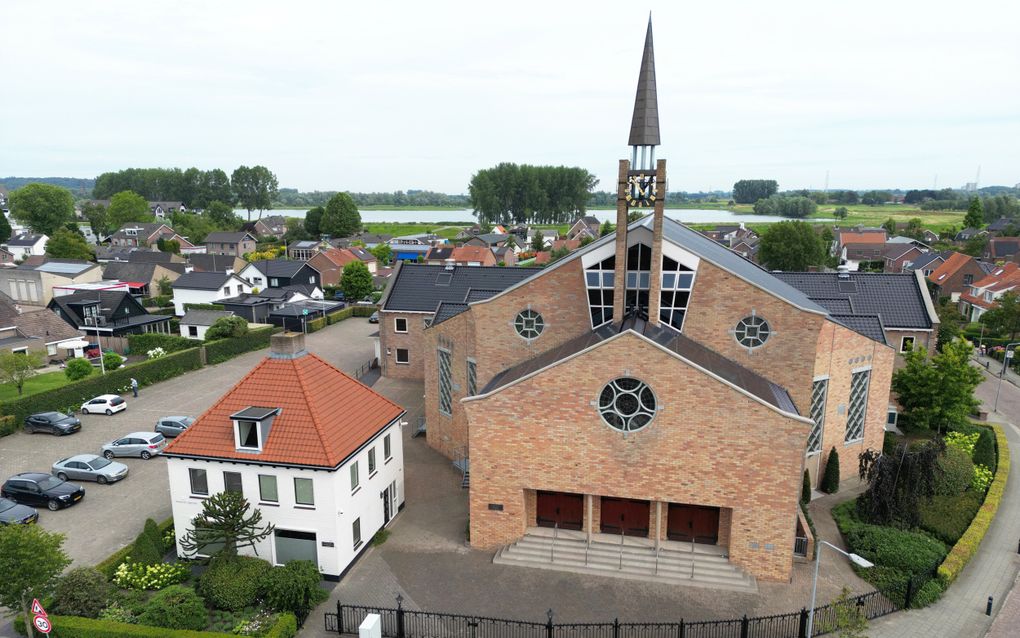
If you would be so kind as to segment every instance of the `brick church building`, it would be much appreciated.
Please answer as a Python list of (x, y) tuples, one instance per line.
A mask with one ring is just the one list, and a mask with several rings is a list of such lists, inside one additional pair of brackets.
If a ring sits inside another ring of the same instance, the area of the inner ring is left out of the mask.
[[(428, 444), (447, 456), (470, 464), (470, 545), (497, 551), (547, 527), (599, 539), (608, 534), (642, 538), (657, 549), (673, 544), (711, 552), (753, 579), (786, 582), (791, 578), (803, 472), (807, 469), (816, 485), (829, 449), (839, 450), (843, 478), (856, 475), (857, 455), (868, 448), (881, 449), (896, 349), (887, 344), (880, 312), (854, 313), (854, 304), (814, 298), (716, 242), (664, 215), (666, 161), (654, 157), (660, 141), (651, 28), (649, 23), (629, 139), (631, 158), (619, 161), (617, 230), (541, 270), (403, 264), (382, 301), (382, 345), (388, 356), (407, 334), (418, 333), (413, 346), (403, 346), (406, 367), (393, 375), (424, 377)], [(832, 273), (834, 290), (867, 287), (869, 279)], [(651, 214), (627, 224), (629, 211), (650, 207)]]

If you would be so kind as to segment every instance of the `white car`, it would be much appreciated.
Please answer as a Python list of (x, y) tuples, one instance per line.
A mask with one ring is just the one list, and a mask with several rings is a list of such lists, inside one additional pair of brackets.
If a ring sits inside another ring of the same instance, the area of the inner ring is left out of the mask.
[(106, 394), (93, 398), (82, 405), (81, 410), (82, 414), (91, 414), (104, 413), (108, 415), (125, 410), (127, 408), (126, 401), (118, 395)]

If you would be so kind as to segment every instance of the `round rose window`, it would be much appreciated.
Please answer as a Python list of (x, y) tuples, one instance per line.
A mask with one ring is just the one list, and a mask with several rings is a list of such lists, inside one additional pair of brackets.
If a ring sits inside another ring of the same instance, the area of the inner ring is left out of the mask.
[(743, 346), (752, 349), (762, 346), (766, 342), (770, 335), (771, 329), (767, 321), (759, 316), (753, 315), (740, 320), (734, 330), (734, 335), (737, 341)]
[(654, 417), (656, 409), (656, 398), (650, 387), (642, 381), (628, 377), (620, 377), (606, 384), (599, 395), (598, 408), (603, 419), (610, 427), (623, 432), (630, 432), (640, 430), (651, 422)]

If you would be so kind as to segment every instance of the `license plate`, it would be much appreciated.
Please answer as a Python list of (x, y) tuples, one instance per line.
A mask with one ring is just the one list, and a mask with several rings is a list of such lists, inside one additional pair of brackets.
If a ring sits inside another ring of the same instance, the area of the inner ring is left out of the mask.
[(81, 500), (82, 496), (81, 494), (75, 494), (73, 498), (74, 501), (78, 501)]

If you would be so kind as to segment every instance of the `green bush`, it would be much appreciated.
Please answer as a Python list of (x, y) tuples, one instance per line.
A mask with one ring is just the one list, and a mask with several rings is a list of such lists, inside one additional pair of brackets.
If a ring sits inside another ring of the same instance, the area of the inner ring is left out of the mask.
[(172, 629), (183, 629), (200, 630), (206, 626), (208, 619), (208, 614), (203, 600), (193, 589), (180, 585), (172, 585), (160, 591), (150, 599), (144, 610), (138, 619), (141, 624)]
[(923, 505), (920, 510), (921, 528), (945, 543), (951, 545), (957, 542), (969, 526), (980, 506), (983, 499), (983, 492), (967, 491), (961, 494), (952, 496), (936, 495), (931, 502)]
[(263, 636), (263, 638), (292, 638), (296, 635), (298, 630), (297, 619), (292, 613), (284, 613), (279, 615), (275, 625), (268, 630)]
[(272, 609), (282, 612), (289, 612), (301, 616), (328, 597), (328, 593), (319, 587), (320, 575), (315, 564), (310, 561), (291, 561), (282, 566), (273, 567), (264, 578), (264, 601)]
[(175, 352), (202, 345), (202, 341), (188, 339), (177, 335), (158, 333), (142, 333), (144, 334), (128, 335), (129, 350), (138, 356), (158, 347), (169, 353)]
[(898, 446), (899, 446), (901, 437), (893, 432), (887, 431), (884, 433), (883, 448), (882, 453), (888, 455), (894, 454)]
[[(79, 617), (50, 615), (50, 619), (53, 626), (51, 638), (224, 638), (229, 634), (187, 630), (169, 630), (164, 628), (125, 623), (108, 620), (97, 620)], [(275, 624), (262, 634), (263, 638), (292, 638), (297, 632), (296, 618), (291, 614), (280, 614), (277, 618)]]
[(325, 327), (328, 323), (327, 317), (323, 316), (306, 322), (306, 330), (309, 332), (314, 332), (320, 330)]
[[(102, 573), (108, 579), (112, 580), (119, 566), (128, 560), (134, 548), (134, 544), (132, 543), (115, 552), (98, 564), (96, 565), (96, 569)], [(169, 518), (158, 524), (158, 529), (161, 535), (165, 534), (169, 530), (173, 528), (173, 519)]]
[(182, 305), (185, 313), (189, 310), (224, 310), (225, 308), (223, 305), (219, 304), (186, 303)]
[(945, 585), (937, 578), (931, 578), (920, 587), (912, 596), (911, 605), (912, 608), (921, 608), (926, 607), (938, 601), (945, 590)]
[(848, 545), (857, 553), (878, 565), (895, 568), (907, 573), (924, 573), (933, 569), (946, 556), (946, 548), (944, 544), (922, 533), (912, 532), (877, 525), (863, 524), (845, 534)]
[(198, 592), (216, 609), (238, 611), (253, 605), (260, 592), (262, 580), (272, 567), (266, 560), (245, 556), (238, 556), (228, 559), (215, 559), (200, 577), (197, 588)]
[(143, 565), (155, 565), (162, 562), (164, 554), (162, 544), (162, 539), (159, 534), (156, 524), (152, 519), (147, 519), (143, 530), (136, 538), (131, 555), (132, 562)]
[(970, 486), (974, 477), (974, 465), (966, 451), (958, 447), (948, 446), (938, 460), (939, 474), (936, 478), (936, 493), (940, 495), (952, 496), (960, 494)]
[(103, 574), (91, 567), (80, 567), (71, 570), (60, 578), (55, 589), (55, 603), (51, 611), (60, 614), (96, 618), (109, 601), (111, 592), (111, 586)]
[(821, 490), (827, 493), (832, 494), (837, 493), (839, 489), (840, 476), (839, 457), (834, 446), (828, 456), (824, 471), (823, 478), (821, 485)]
[(910, 576), (898, 569), (876, 565), (867, 569), (854, 569), (857, 573), (878, 590), (899, 608), (904, 607), (907, 582)]
[(123, 365), (124, 359), (122, 356), (115, 352), (107, 352), (103, 354), (103, 363), (104, 367), (107, 372), (118, 369)]
[(74, 358), (67, 362), (64, 372), (67, 378), (72, 381), (77, 381), (85, 378), (89, 376), (93, 373), (93, 367), (87, 359), (81, 358)]
[(996, 459), (994, 437), (994, 433), (989, 428), (980, 428), (979, 438), (974, 448), (972, 459), (975, 465), (982, 465), (988, 468), (994, 473), (996, 466)]
[(172, 295), (159, 295), (147, 298), (142, 300), (143, 306), (147, 308), (155, 308), (164, 307), (170, 305), (172, 301)]
[(234, 338), (243, 337), (248, 331), (248, 323), (243, 317), (237, 316), (231, 316), (218, 318), (207, 330), (205, 334), (205, 340), (209, 341), (226, 338)]
[(148, 565), (129, 561), (121, 564), (117, 569), (112, 579), (114, 583), (120, 587), (141, 590), (159, 590), (175, 584), (184, 582), (190, 574), (190, 568), (185, 563), (157, 563)]
[(18, 430), (18, 421), (12, 416), (0, 416), (0, 437), (3, 437), (13, 433)]
[(801, 499), (801, 503), (809, 503), (811, 499), (812, 489), (809, 471), (805, 469), (803, 477)]
[(205, 345), (207, 361), (210, 365), (223, 362), (246, 352), (261, 349), (269, 346), (270, 338), (275, 329), (268, 327), (263, 329), (252, 330), (242, 337), (212, 341)]

